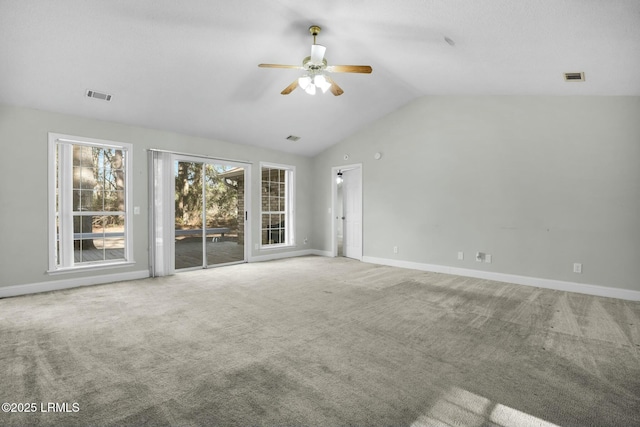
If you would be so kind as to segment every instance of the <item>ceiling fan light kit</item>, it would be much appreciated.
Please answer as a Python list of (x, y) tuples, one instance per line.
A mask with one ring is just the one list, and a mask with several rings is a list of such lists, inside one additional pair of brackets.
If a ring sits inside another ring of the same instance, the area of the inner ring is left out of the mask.
[(307, 94), (314, 95), (316, 92), (316, 88), (320, 88), (324, 94), (331, 86), (331, 83), (328, 82), (325, 75), (321, 74), (314, 75), (313, 77), (307, 74), (306, 74), (299, 78), (298, 79), (298, 86), (304, 90)]
[(293, 91), (297, 87), (299, 87), (309, 94), (314, 96), (318, 88), (324, 93), (329, 89), (334, 96), (342, 95), (344, 92), (327, 73), (332, 72), (339, 72), (362, 73), (371, 74), (372, 68), (367, 65), (344, 65), (328, 66), (327, 61), (324, 55), (326, 51), (326, 47), (316, 43), (316, 38), (321, 30), (320, 26), (314, 26), (309, 27), (309, 31), (313, 37), (313, 43), (311, 47), (311, 55), (303, 59), (302, 66), (275, 64), (259, 64), (259, 67), (266, 68), (281, 68), (300, 69), (305, 71), (305, 73), (284, 89), (280, 94), (287, 95)]

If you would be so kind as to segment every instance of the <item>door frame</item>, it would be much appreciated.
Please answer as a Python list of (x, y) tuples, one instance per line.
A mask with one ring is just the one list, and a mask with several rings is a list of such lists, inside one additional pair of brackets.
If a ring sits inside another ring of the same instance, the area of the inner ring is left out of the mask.
[(331, 167), (331, 217), (331, 257), (338, 257), (338, 247), (337, 230), (336, 215), (338, 186), (336, 178), (338, 171), (351, 170), (359, 170), (361, 180), (360, 193), (361, 207), (362, 217), (360, 223), (361, 230), (360, 235), (362, 240), (360, 247), (361, 249), (358, 258), (353, 258), (362, 261), (364, 248), (363, 247), (364, 238), (363, 227), (364, 208), (363, 189), (364, 184), (363, 179), (362, 163), (352, 164)]
[[(187, 268), (176, 270), (175, 265), (175, 203), (173, 202), (175, 195), (175, 185), (171, 185), (172, 191), (172, 197), (168, 214), (171, 214), (170, 231), (172, 238), (172, 243), (170, 246), (170, 269), (172, 275), (177, 271), (182, 272), (196, 270), (207, 269), (249, 262), (250, 246), (252, 241), (250, 221), (251, 215), (251, 163), (206, 156), (207, 157), (177, 153), (172, 153), (171, 158), (171, 183), (175, 183), (175, 161), (193, 162), (207, 164), (217, 164), (241, 167), (244, 169), (245, 184), (244, 187), (244, 212), (241, 214), (245, 216), (244, 227), (244, 243), (243, 260), (235, 262)], [(206, 257), (206, 253), (204, 253), (202, 258)]]

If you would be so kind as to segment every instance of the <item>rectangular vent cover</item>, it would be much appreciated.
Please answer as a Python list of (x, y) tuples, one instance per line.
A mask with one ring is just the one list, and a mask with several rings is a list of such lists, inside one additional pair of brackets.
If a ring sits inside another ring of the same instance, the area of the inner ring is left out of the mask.
[(301, 137), (293, 135), (289, 135), (286, 139), (292, 141), (298, 141)]
[(566, 81), (580, 82), (585, 81), (585, 79), (584, 72), (567, 72), (569, 73), (564, 73), (565, 82)]
[(100, 100), (110, 101), (112, 96), (109, 94), (102, 93), (97, 91), (87, 90), (86, 95), (91, 98), (102, 99)]

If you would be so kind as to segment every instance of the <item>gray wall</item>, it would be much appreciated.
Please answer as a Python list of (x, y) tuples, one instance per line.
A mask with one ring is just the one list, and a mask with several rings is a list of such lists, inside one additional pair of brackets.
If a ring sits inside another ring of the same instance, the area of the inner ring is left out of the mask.
[[(314, 248), (331, 251), (331, 216), (326, 211), (331, 205), (331, 166), (355, 163), (363, 163), (364, 249), (365, 256), (526, 276), (635, 290), (640, 291), (640, 97), (561, 97), (505, 96), (489, 97), (436, 96), (420, 98), (365, 128), (315, 158)], [(493, 256), (491, 265), (474, 261), (477, 250)], [(573, 262), (583, 263), (583, 274), (573, 274)], [(384, 154), (381, 160), (373, 160), (373, 154), (378, 151)], [(457, 261), (457, 251), (464, 251), (465, 260)], [(393, 253), (392, 246), (399, 246), (398, 254)]]
[[(16, 107), (0, 106), (0, 200), (0, 287), (115, 273), (147, 270), (147, 148), (156, 148), (254, 161), (252, 204), (259, 207), (258, 162), (263, 160), (297, 166), (297, 248), (331, 251), (331, 181), (331, 166), (363, 163), (364, 201), (364, 256), (623, 288), (640, 290), (640, 97), (423, 97), (379, 120), (313, 159), (237, 144)], [(135, 267), (50, 276), (45, 273), (48, 264), (47, 213), (47, 132), (53, 132), (133, 143), (134, 149), (133, 205), (142, 207), (141, 215), (134, 217)], [(476, 263), (473, 256), (477, 250), (493, 254), (493, 264)], [(253, 216), (251, 249), (254, 256), (265, 255), (252, 250), (258, 236), (258, 211)], [(572, 273), (573, 262), (583, 262), (583, 274)], [(463, 262), (456, 259), (458, 250), (466, 253)], [(376, 151), (384, 153), (381, 160), (372, 159)], [(306, 235), (310, 245), (301, 244)]]
[[(308, 249), (301, 241), (311, 233), (311, 159), (264, 149), (172, 133), (66, 115), (8, 106), (0, 106), (0, 142), (2, 149), (0, 159), (0, 241), (0, 287), (70, 279), (95, 275), (104, 275), (127, 272), (148, 271), (148, 238), (147, 149), (156, 148), (253, 162), (252, 179), (252, 201), (253, 211), (251, 252), (255, 255), (265, 255), (253, 250), (259, 236), (258, 227), (259, 213), (255, 207), (260, 207), (259, 162), (266, 161), (296, 166), (296, 189), (297, 213), (296, 232), (299, 247), (279, 251), (269, 250), (268, 254)], [(52, 275), (45, 274), (48, 267), (48, 232), (47, 177), (48, 163), (47, 154), (48, 132), (52, 132), (131, 143), (133, 147), (133, 206), (141, 206), (141, 214), (134, 217), (134, 256), (136, 263), (134, 267), (104, 269), (88, 272)]]

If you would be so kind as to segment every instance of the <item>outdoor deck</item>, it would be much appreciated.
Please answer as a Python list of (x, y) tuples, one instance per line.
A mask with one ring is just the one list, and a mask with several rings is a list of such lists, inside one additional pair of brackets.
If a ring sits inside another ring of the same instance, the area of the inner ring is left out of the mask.
[[(233, 236), (218, 237), (215, 242), (211, 236), (208, 236), (206, 241), (207, 261), (208, 266), (227, 263), (244, 261), (244, 245), (237, 244), (237, 237)], [(177, 270), (185, 268), (202, 267), (202, 237), (178, 237), (175, 242), (175, 269)], [(104, 246), (100, 246), (102, 240), (95, 240), (96, 249), (75, 249), (74, 254), (75, 262), (83, 262), (100, 261), (106, 259), (122, 259), (124, 256), (123, 239), (111, 239), (108, 245)]]
[[(214, 242), (209, 237), (206, 243), (207, 255), (207, 264), (210, 266), (217, 264), (244, 261), (244, 245), (238, 244), (236, 237), (223, 237)], [(175, 243), (175, 269), (198, 267), (202, 267), (202, 239), (198, 237), (178, 240)]]

